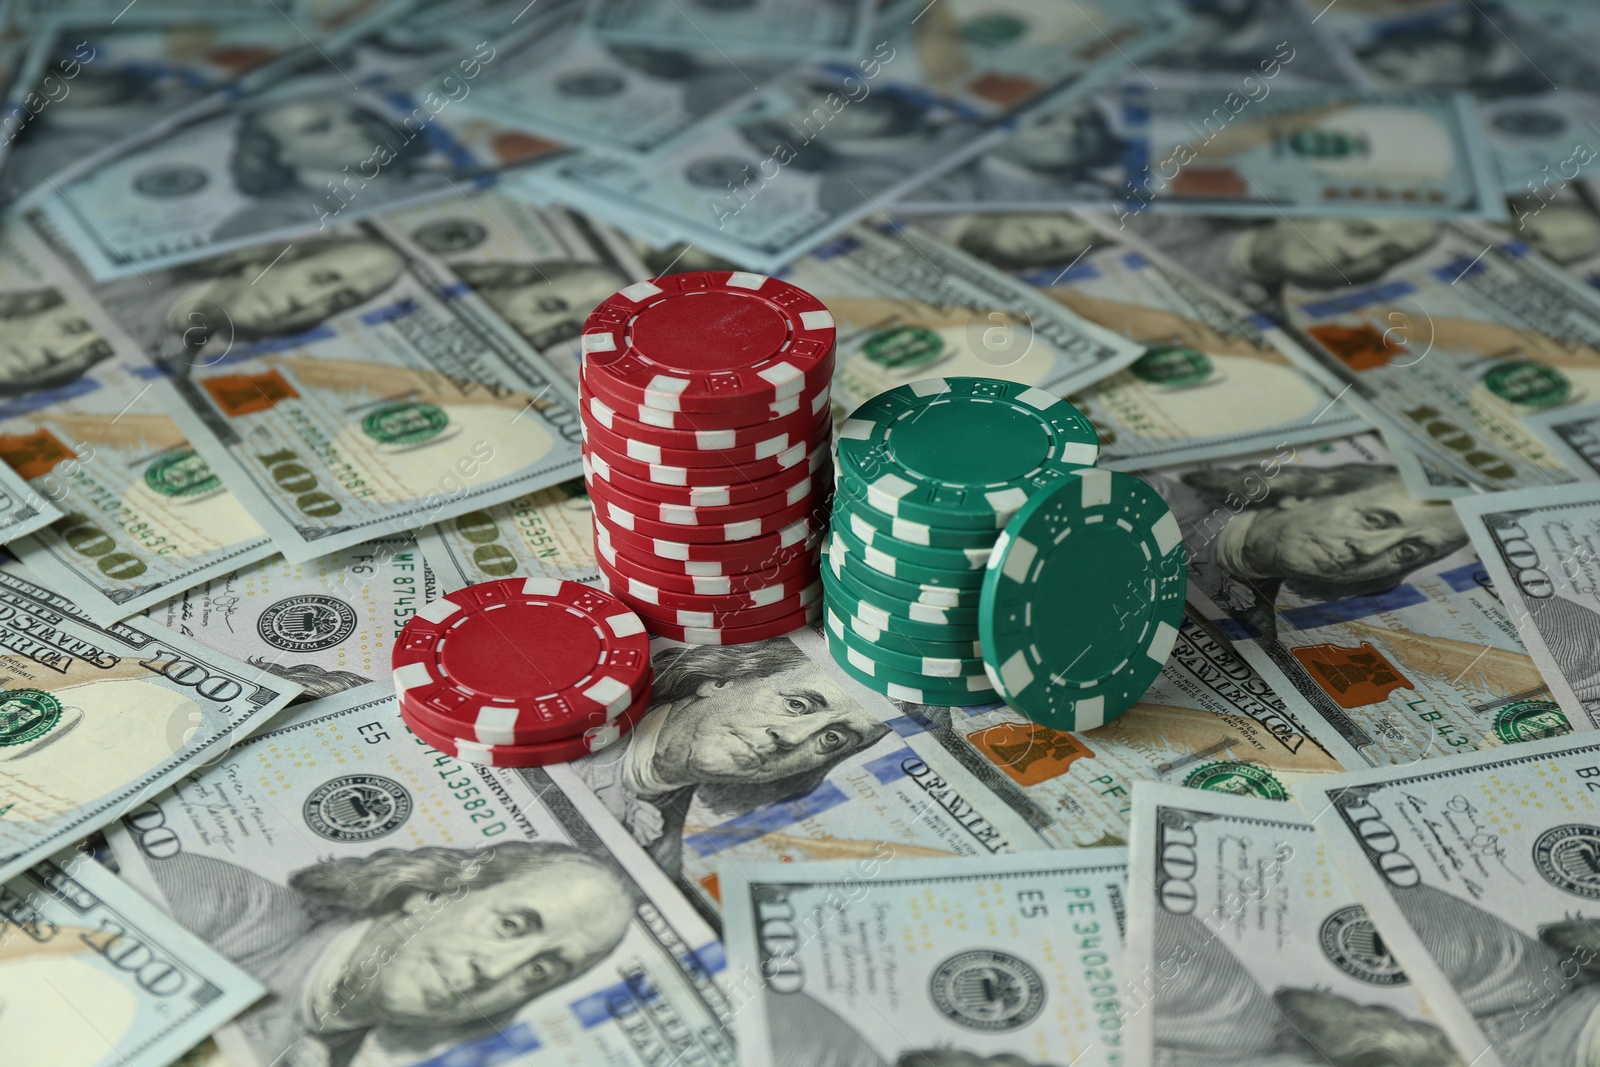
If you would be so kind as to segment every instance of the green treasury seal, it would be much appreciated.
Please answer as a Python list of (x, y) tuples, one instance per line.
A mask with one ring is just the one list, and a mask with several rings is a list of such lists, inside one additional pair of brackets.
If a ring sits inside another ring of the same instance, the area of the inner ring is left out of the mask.
[(440, 435), (448, 427), (449, 417), (443, 408), (431, 403), (404, 401), (382, 404), (362, 419), (361, 428), (366, 435), (380, 444), (406, 446), (422, 444)]
[(1287, 790), (1271, 773), (1252, 764), (1239, 761), (1220, 761), (1199, 767), (1187, 776), (1182, 784), (1186, 787), (1273, 800), (1288, 800)]
[(37, 689), (18, 689), (0, 693), (0, 748), (25, 744), (47, 734), (61, 721), (62, 705), (53, 695)]
[(1494, 726), (1495, 735), (1504, 743), (1509, 744), (1564, 735), (1572, 732), (1571, 724), (1555, 702), (1546, 700), (1524, 700), (1508, 704), (1495, 715)]
[(145, 471), (144, 479), (149, 488), (164, 497), (175, 499), (196, 497), (210, 493), (222, 487), (220, 479), (192, 448), (184, 448), (169, 452), (155, 459)]

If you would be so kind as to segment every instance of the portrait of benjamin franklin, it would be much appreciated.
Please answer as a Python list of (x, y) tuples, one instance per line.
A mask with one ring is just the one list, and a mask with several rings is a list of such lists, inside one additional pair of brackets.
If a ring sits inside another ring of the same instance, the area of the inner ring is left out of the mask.
[(580, 336), (584, 321), (595, 306), (632, 281), (622, 271), (606, 264), (569, 261), (557, 261), (536, 264), (511, 262), (458, 263), (453, 266), (459, 276), (536, 349), (545, 350), (561, 342)]
[[(364, 179), (393, 181), (409, 176), (430, 150), (427, 139), (395, 126), (381, 114), (347, 99), (333, 98), (288, 101), (243, 112), (237, 127), (228, 166), (237, 189), (253, 197), (279, 197), (292, 193), (324, 196), (326, 180), (341, 181), (352, 173)], [(384, 153), (360, 171), (364, 162), (371, 160), (382, 145), (393, 158), (383, 163)]]
[(507, 841), (479, 850), (425, 846), (326, 859), (292, 873), (283, 886), (226, 861), (186, 852), (150, 860), (149, 870), (181, 923), (269, 987), (271, 995), (239, 1018), (239, 1025), (260, 1062), (346, 1067), (370, 1040), (392, 1053), (411, 1049), (414, 1060), (430, 1049), (495, 1033), (522, 1005), (588, 972), (620, 943), (634, 915), (634, 891), (626, 877), (608, 862), (559, 841)]
[(0, 293), (0, 395), (11, 396), (66, 385), (80, 377), (88, 368), (114, 354), (111, 346), (55, 288)]

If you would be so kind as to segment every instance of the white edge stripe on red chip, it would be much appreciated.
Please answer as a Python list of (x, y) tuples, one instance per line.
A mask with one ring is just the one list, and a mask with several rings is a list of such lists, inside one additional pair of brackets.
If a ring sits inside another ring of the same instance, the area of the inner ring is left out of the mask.
[(833, 328), (835, 324), (833, 317), (828, 310), (815, 310), (801, 313), (800, 318), (803, 329), (816, 330)]
[(585, 696), (604, 707), (609, 721), (633, 704), (633, 696), (631, 688), (614, 677), (604, 677), (599, 679), (584, 692)]
[(404, 692), (432, 684), (434, 680), (433, 676), (425, 662), (413, 662), (394, 669), (392, 673), (397, 691)]
[(525, 595), (536, 596), (553, 596), (559, 593), (563, 584), (562, 580), (541, 576), (533, 576), (525, 579), (522, 590)]
[(606, 332), (584, 333), (581, 339), (581, 345), (583, 353), (598, 353), (616, 351), (617, 347), (614, 335)]
[(417, 615), (427, 621), (436, 624), (441, 623), (461, 610), (459, 605), (445, 598), (441, 598), (427, 604), (417, 611)]
[(726, 283), (727, 286), (753, 290), (760, 290), (770, 278), (766, 276), (745, 271), (736, 271), (731, 274)]
[(630, 285), (620, 290), (618, 294), (636, 303), (659, 294), (664, 290), (649, 281), (642, 281)]
[(618, 613), (605, 617), (604, 622), (614, 635), (620, 638), (634, 636), (645, 632), (645, 628), (641, 619), (632, 610)]

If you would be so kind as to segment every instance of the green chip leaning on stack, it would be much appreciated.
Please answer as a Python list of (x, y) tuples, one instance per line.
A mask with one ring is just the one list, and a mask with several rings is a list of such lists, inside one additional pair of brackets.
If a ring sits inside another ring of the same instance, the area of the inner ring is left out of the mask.
[(984, 378), (932, 378), (903, 385), (868, 400), (840, 427), (836, 458), (837, 489), (823, 572), (827, 606), (827, 641), (838, 664), (853, 678), (894, 698), (921, 703), (965, 706), (999, 701), (978, 647), (980, 606), (990, 552), (1006, 523), (1031, 497), (1098, 459), (1096, 430), (1074, 406), (1042, 390), (1010, 381)]

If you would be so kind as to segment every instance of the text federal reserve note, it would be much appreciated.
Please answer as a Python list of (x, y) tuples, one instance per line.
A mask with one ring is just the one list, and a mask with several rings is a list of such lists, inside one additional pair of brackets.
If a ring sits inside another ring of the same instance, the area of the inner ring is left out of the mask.
[(0, 1019), (8, 1062), (69, 1067), (167, 1067), (266, 992), (260, 984), (88, 857), (67, 851), (26, 870), (0, 885)]
[(1583, 737), (1556, 737), (1505, 750), (1475, 753), (1435, 764), (1365, 771), (1324, 779), (1301, 800), (1343, 874), (1349, 878), (1388, 947), (1468, 1062), (1493, 1067), (1539, 1067), (1586, 1062), (1600, 1008), (1596, 943), (1600, 928), (1592, 906), (1600, 891), (1591, 857), (1600, 843), (1600, 804), (1589, 784), (1600, 780), (1600, 747)]
[(1130, 1062), (1177, 1067), (1266, 1062), (1287, 1067), (1374, 1062), (1432, 1067), (1466, 1067), (1471, 1059), (1460, 1054), (1385, 943), (1384, 936), (1299, 807), (1257, 799), (1142, 784), (1135, 792), (1129, 866), (1126, 1012)]
[(742, 1063), (755, 1067), (788, 1065), (802, 1048), (819, 1056), (817, 1061), (877, 1067), (933, 1063), (1077, 1064), (1081, 1067), (1108, 1067), (1125, 1063), (1121, 987), (1125, 978), (1126, 858), (1120, 849), (1098, 849), (986, 859), (914, 860), (897, 858), (892, 850), (850, 862), (804, 864), (729, 864), (724, 868), (725, 926), (730, 988), (751, 1000), (734, 1016)]
[(374, 1067), (514, 1058), (525, 1064), (698, 1062), (733, 1067), (721, 945), (692, 909), (602, 809), (570, 796), (537, 769), (517, 772), (464, 765), (424, 745), (407, 730), (392, 698), (365, 688), (310, 704), (284, 726), (236, 747), (224, 765), (184, 780), (166, 794), (126, 814), (117, 860), (155, 883), (174, 917), (267, 985), (270, 996), (217, 1036), (234, 1067), (355, 1062)]

